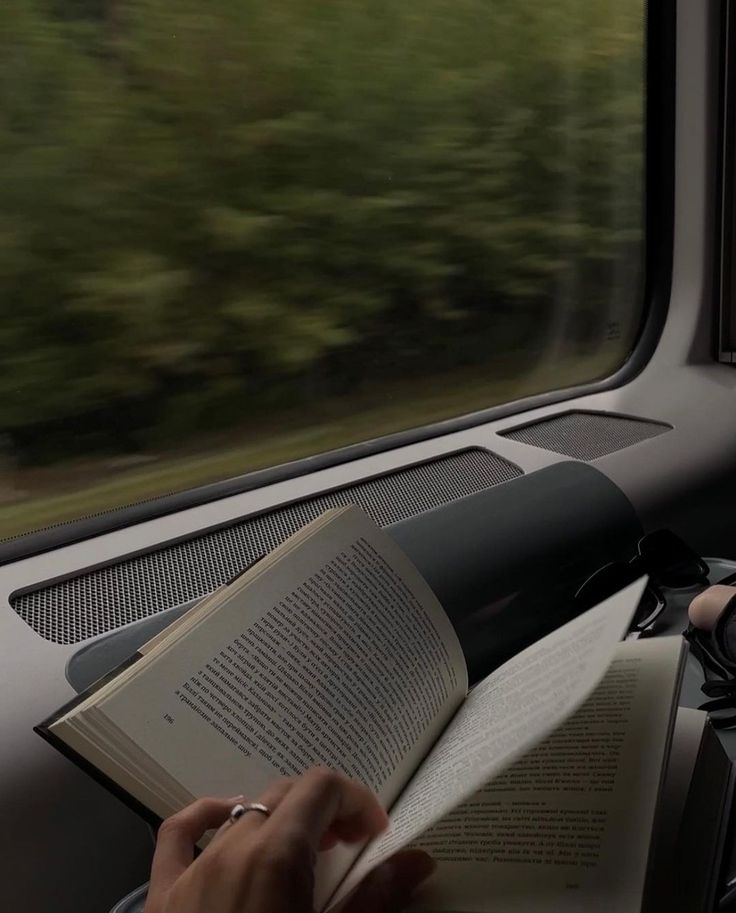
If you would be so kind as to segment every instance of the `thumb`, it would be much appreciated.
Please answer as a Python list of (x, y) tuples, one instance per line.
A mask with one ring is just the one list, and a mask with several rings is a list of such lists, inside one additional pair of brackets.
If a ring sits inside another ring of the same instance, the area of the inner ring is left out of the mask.
[(434, 860), (422, 850), (410, 849), (398, 853), (374, 869), (355, 890), (341, 909), (341, 913), (397, 913), (405, 907), (417, 887), (433, 873), (436, 867)]

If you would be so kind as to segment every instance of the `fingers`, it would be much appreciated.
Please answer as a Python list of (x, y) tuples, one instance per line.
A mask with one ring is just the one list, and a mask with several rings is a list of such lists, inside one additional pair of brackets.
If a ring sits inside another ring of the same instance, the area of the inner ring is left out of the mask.
[[(264, 833), (275, 837), (286, 830), (290, 836), (299, 838), (312, 851), (330, 849), (340, 841), (356, 842), (381, 831), (386, 826), (387, 818), (378, 801), (368, 789), (336, 772), (325, 769), (312, 769), (300, 778), (279, 780), (271, 784), (256, 800), (270, 809), (275, 820)], [(247, 812), (234, 824), (226, 820), (219, 830), (213, 842), (224, 839), (241, 841), (247, 836), (264, 828), (267, 818), (258, 812)], [(290, 800), (286, 811), (274, 816), (288, 795)], [(304, 815), (307, 809), (316, 809), (316, 815)], [(289, 795), (296, 789), (295, 796)]]
[(421, 850), (412, 849), (400, 852), (373, 870), (349, 897), (341, 909), (341, 913), (397, 913), (404, 908), (419, 885), (434, 872), (436, 865), (430, 856)]
[[(219, 840), (235, 829), (238, 840), (257, 830), (264, 824), (267, 818), (263, 813), (256, 811), (249, 811), (244, 814), (236, 822), (225, 821), (219, 829), (213, 840)], [(273, 812), (293, 785), (293, 781), (289, 779), (284, 779), (275, 782), (266, 788), (256, 801)], [(241, 797), (242, 804), (246, 805), (253, 800)], [(232, 808), (232, 804), (228, 810), (228, 814)]]
[(235, 797), (228, 799), (217, 799), (207, 798), (198, 800), (163, 822), (158, 831), (157, 842), (152, 864), (150, 894), (168, 890), (192, 862), (194, 853), (194, 846), (207, 830), (220, 826), (232, 808), (242, 797)]
[(314, 852), (339, 840), (347, 842), (356, 842), (378, 834), (387, 826), (388, 820), (386, 813), (373, 793), (366, 787), (336, 772), (321, 768), (316, 768), (309, 771), (293, 783), (267, 822), (269, 832), (288, 832), (303, 839)]
[[(161, 827), (152, 868), (148, 910), (162, 909), (167, 895), (185, 872), (194, 879), (214, 866), (239, 874), (231, 883), (244, 891), (257, 875), (263, 885), (268, 878), (283, 889), (311, 896), (314, 876), (313, 868), (318, 850), (328, 848), (339, 841), (358, 842), (375, 835), (386, 827), (388, 819), (378, 800), (368, 788), (338, 773), (324, 769), (313, 769), (297, 779), (276, 781), (265, 790), (256, 800), (273, 811), (269, 817), (256, 811), (248, 812), (232, 824), (227, 820), (234, 804), (252, 801), (237, 797), (221, 800), (201, 799), (166, 821)], [(397, 863), (373, 878), (375, 897), (383, 890), (386, 877), (413, 885), (417, 877), (411, 861)], [(194, 846), (206, 831), (219, 826), (218, 834), (193, 865)], [(291, 873), (286, 884), (283, 872)], [(254, 868), (253, 863), (260, 858), (261, 862)]]

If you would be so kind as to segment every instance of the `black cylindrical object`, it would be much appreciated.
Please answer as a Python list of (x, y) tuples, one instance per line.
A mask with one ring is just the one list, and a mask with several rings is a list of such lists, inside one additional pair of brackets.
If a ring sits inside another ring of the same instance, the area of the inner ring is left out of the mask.
[(437, 508), (389, 527), (389, 532), (412, 559), (436, 593), (454, 623), (465, 652), (472, 682), (483, 676), (512, 655), (577, 614), (581, 608), (572, 600), (576, 591), (589, 575), (608, 562), (630, 558), (643, 531), (636, 512), (622, 491), (602, 473), (587, 464), (565, 461)]

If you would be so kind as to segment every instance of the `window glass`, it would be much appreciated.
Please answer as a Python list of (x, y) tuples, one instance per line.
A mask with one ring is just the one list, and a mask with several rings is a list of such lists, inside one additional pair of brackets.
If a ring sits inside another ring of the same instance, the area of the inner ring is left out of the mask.
[(643, 314), (644, 0), (114, 0), (3, 0), (0, 4), (0, 460), (0, 535), (12, 535), (516, 399), (604, 377), (627, 359)]

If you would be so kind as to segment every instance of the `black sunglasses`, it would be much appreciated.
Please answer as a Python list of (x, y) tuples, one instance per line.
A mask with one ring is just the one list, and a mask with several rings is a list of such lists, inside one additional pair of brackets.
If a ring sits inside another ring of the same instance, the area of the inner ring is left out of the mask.
[(618, 561), (605, 565), (591, 575), (577, 591), (574, 598), (582, 610), (592, 607), (642, 576), (648, 575), (649, 581), (641, 599), (630, 628), (630, 632), (644, 633), (649, 630), (666, 609), (666, 602), (661, 588), (677, 589), (708, 582), (709, 568), (705, 561), (678, 536), (669, 530), (663, 529), (645, 535), (637, 544), (637, 552), (628, 562)]

